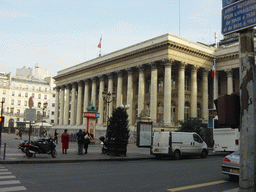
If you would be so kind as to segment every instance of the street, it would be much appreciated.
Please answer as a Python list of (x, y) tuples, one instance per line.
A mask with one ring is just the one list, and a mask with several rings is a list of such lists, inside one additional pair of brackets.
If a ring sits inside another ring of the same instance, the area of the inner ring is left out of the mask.
[[(231, 181), (228, 176), (222, 174), (220, 165), (224, 156), (210, 156), (205, 159), (196, 157), (183, 159), (178, 161), (169, 159), (157, 160), (124, 161), (104, 162), (65, 163), (61, 164), (7, 164), (3, 165), (8, 171), (15, 175), (17, 180), (20, 181), (20, 185), (24, 186), (29, 191), (45, 191), (117, 191), (187, 191), (192, 192), (209, 191), (223, 191), (239, 187), (238, 186), (238, 181)], [(199, 184), (204, 184), (204, 186), (200, 188)], [(179, 187), (185, 187), (183, 190)]]

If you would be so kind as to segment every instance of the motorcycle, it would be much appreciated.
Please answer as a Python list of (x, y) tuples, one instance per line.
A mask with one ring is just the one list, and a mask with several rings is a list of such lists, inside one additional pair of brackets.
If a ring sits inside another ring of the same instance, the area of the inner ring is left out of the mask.
[(38, 154), (50, 154), (54, 159), (57, 155), (56, 145), (52, 138), (51, 137), (49, 138), (38, 138), (37, 140), (33, 141), (30, 142), (26, 140), (19, 144), (18, 148), (25, 153), (29, 157), (31, 157), (37, 153)]

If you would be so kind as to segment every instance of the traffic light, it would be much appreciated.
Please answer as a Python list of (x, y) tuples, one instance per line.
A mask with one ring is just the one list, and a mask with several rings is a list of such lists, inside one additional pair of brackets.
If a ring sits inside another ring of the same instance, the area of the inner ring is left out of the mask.
[(0, 127), (3, 128), (4, 126), (4, 116), (0, 116)]

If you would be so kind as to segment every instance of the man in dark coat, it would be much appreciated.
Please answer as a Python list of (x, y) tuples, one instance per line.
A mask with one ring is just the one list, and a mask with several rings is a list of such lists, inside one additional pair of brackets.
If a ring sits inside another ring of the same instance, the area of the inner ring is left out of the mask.
[(84, 140), (85, 133), (80, 129), (78, 133), (75, 135), (77, 135), (78, 149), (78, 155), (83, 155), (83, 150), (85, 139)]

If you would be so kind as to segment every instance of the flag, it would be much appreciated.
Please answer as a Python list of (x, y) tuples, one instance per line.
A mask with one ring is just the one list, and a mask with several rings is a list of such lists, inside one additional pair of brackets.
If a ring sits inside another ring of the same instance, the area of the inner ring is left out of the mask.
[(102, 48), (101, 47), (102, 36), (101, 35), (100, 41), (98, 45), (98, 48)]
[(214, 78), (215, 74), (215, 60), (214, 58), (213, 63), (212, 74), (212, 78)]

